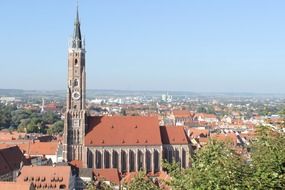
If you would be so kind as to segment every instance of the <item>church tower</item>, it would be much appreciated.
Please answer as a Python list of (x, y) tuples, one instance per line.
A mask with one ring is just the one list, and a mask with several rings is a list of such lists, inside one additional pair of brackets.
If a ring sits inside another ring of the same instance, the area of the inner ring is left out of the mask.
[(78, 8), (74, 24), (74, 33), (68, 48), (68, 68), (67, 91), (66, 108), (64, 125), (63, 156), (64, 161), (79, 160), (84, 160), (84, 141), (86, 121), (86, 107), (85, 102), (86, 84), (85, 61), (85, 43), (82, 39), (80, 27)]

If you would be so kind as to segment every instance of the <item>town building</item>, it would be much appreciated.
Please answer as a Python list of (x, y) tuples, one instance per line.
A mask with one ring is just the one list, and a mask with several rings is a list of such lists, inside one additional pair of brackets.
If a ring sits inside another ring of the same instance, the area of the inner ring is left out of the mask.
[(13, 181), (17, 178), (19, 171), (23, 165), (28, 164), (27, 160), (26, 159), (19, 148), (16, 146), (12, 146), (14, 147), (11, 147), (0, 149), (0, 181)]
[(32, 185), (34, 185), (36, 189), (58, 189), (73, 190), (75, 186), (75, 177), (76, 176), (72, 175), (71, 168), (70, 166), (34, 166), (30, 165), (32, 166), (25, 166), (21, 169), (19, 177), (17, 179), (17, 183), (29, 182), (34, 184)]

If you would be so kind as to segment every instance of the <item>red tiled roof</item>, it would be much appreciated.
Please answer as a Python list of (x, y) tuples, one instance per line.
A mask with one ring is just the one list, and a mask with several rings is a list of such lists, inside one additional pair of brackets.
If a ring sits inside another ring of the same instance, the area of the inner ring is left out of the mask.
[(131, 182), (132, 179), (136, 177), (139, 173), (137, 172), (130, 172), (128, 173), (124, 176), (122, 180), (124, 182), (122, 183), (127, 183), (127, 184)]
[(113, 146), (136, 145), (160, 145), (162, 144), (160, 136), (159, 121), (157, 117), (130, 116), (97, 116), (93, 117), (88, 117), (88, 124), (89, 128), (87, 131), (85, 138), (85, 145), (90, 146)]
[(226, 134), (212, 134), (210, 137), (213, 139), (217, 139), (215, 140), (221, 141), (226, 143), (230, 143), (234, 145), (238, 144), (237, 143), (237, 136), (233, 133), (230, 133)]
[(83, 164), (82, 160), (72, 160), (72, 161), (68, 163), (76, 168), (83, 168)]
[(10, 140), (14, 140), (18, 139), (22, 137), (25, 137), (25, 133), (20, 133), (13, 131), (14, 132), (6, 131), (0, 131), (0, 140), (3, 141)]
[(120, 178), (118, 170), (116, 169), (108, 168), (110, 169), (94, 169), (93, 172), (95, 177), (100, 180), (110, 181), (111, 182), (118, 185), (120, 182)]
[(47, 187), (53, 187), (50, 189), (60, 189), (60, 185), (65, 185), (65, 189), (69, 189), (70, 180), (71, 174), (71, 170), (70, 166), (24, 166), (21, 171), (20, 174), (21, 175), (17, 178), (17, 182), (33, 182), (33, 184), (38, 188), (36, 189), (40, 189), (44, 188), (47, 189)]
[(0, 182), (0, 184), (1, 190), (30, 190), (33, 185), (31, 183), (27, 182), (19, 182), (21, 183), (17, 182)]
[(192, 117), (193, 115), (194, 114), (187, 110), (173, 110), (173, 115), (176, 117)]
[(8, 171), (13, 171), (19, 169), (21, 165), (21, 161), (23, 165), (24, 164), (27, 164), (27, 161), (21, 151), (18, 146), (12, 146), (12, 147), (1, 149), (0, 150), (0, 173), (4, 174), (10, 172)]
[(209, 131), (205, 129), (191, 128), (189, 128), (190, 134), (190, 136), (196, 138), (197, 137), (204, 136), (205, 137), (209, 135)]
[(163, 144), (189, 144), (190, 142), (184, 130), (184, 127), (182, 126), (160, 126), (161, 136)]
[(31, 143), (29, 149), (29, 155), (55, 155), (57, 151), (58, 146), (58, 142), (56, 141), (52, 141), (54, 142), (39, 142)]
[(197, 118), (195, 117), (208, 118), (216, 119), (218, 117), (216, 115), (212, 114), (200, 113), (196, 113), (194, 117)]
[(4, 157), (0, 154), (0, 176), (6, 174), (10, 172), (12, 172), (12, 171), (9, 166)]
[(209, 140), (209, 138), (201, 137), (196, 140), (198, 140), (200, 144), (207, 144)]
[(58, 146), (58, 142), (57, 141), (47, 142), (35, 142), (29, 141), (31, 142), (23, 143), (18, 143), (18, 145), (15, 141), (16, 144), (10, 144), (4, 143), (6, 144), (0, 144), (0, 148), (12, 147), (13, 146), (17, 145), (25, 155), (55, 155), (57, 151)]

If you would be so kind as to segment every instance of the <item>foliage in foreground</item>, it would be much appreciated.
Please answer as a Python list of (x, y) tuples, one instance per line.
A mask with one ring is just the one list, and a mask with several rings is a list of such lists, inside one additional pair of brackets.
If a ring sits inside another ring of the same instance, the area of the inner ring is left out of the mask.
[(127, 186), (128, 190), (158, 190), (159, 188), (146, 176), (145, 172), (142, 171), (138, 173), (139, 174), (135, 176), (130, 182)]
[(175, 190), (187, 190), (191, 189), (198, 190), (212, 190), (256, 189), (261, 190), (266, 189), (285, 189), (285, 139), (284, 134), (274, 133), (266, 127), (261, 127), (257, 134), (257, 137), (250, 147), (251, 149), (251, 160), (245, 160), (225, 144), (217, 141), (211, 141), (196, 154), (192, 161), (192, 168), (183, 170), (180, 170), (177, 164), (166, 164), (165, 166), (173, 179), (168, 184)]

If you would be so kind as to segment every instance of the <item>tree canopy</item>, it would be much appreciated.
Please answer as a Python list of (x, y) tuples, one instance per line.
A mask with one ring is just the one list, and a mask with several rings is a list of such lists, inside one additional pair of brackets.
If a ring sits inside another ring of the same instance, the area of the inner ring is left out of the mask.
[(222, 142), (212, 140), (195, 155), (192, 161), (192, 167), (189, 169), (180, 169), (177, 164), (166, 164), (165, 168), (168, 170), (172, 178), (168, 183), (173, 189), (181, 190), (185, 189), (203, 190), (210, 189), (221, 190), (244, 189), (257, 189), (261, 190), (266, 189), (285, 189), (285, 139), (284, 134), (274, 132), (266, 127), (260, 127), (256, 138), (250, 147), (251, 153), (250, 151), (251, 158), (247, 159), (237, 154), (227, 145)]

